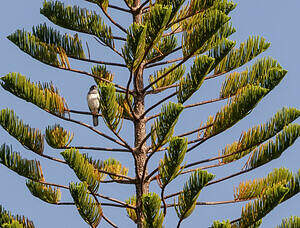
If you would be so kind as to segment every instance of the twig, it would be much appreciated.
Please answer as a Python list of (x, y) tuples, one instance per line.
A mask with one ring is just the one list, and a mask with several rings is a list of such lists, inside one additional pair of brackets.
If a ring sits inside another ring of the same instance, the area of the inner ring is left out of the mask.
[(216, 102), (221, 101), (228, 98), (228, 97), (224, 98), (217, 98), (209, 100), (196, 103), (188, 105), (186, 105), (185, 104), (184, 109), (200, 106), (206, 104), (212, 103)]
[(181, 46), (179, 47), (178, 47), (168, 53), (163, 54), (155, 57), (147, 62), (145, 65), (146, 67), (149, 63), (150, 64), (154, 62), (158, 59), (159, 59), (163, 58), (162, 59), (171, 54), (177, 51), (182, 49), (182, 46)]
[(127, 149), (110, 148), (96, 147), (80, 146), (67, 146), (69, 147), (60, 148), (63, 149), (69, 149), (73, 148), (83, 150), (92, 150), (103, 151), (118, 152), (126, 152), (131, 153), (131, 151)]
[[(251, 169), (244, 170), (233, 174), (217, 180), (209, 182), (206, 186), (207, 186), (221, 182), (234, 177), (248, 172), (253, 170), (254, 169), (256, 168), (249, 168)], [(179, 195), (182, 191), (180, 192), (176, 192), (178, 193), (171, 194), (165, 197), (165, 199), (166, 199)]]
[(69, 56), (70, 58), (86, 62), (101, 64), (106, 65), (115, 66), (127, 68), (127, 66), (125, 64), (110, 62), (101, 61), (97, 60), (89, 59), (74, 57)]
[(209, 125), (204, 126), (188, 132), (182, 134), (177, 136), (178, 137), (184, 137), (190, 135), (194, 133), (196, 133), (200, 131), (208, 128), (212, 126), (213, 126), (213, 124), (209, 124)]
[[(125, 207), (133, 209), (135, 209), (135, 207), (131, 205), (116, 199), (105, 196), (101, 194), (95, 193), (95, 195), (99, 197), (113, 202), (118, 203), (124, 206)], [(41, 181), (34, 180), (30, 178), (27, 179), (29, 179), (35, 182), (36, 182), (50, 186), (52, 186), (60, 188), (67, 189), (69, 190), (69, 187), (68, 186), (52, 183)]]
[(47, 112), (59, 118), (67, 121), (72, 122), (85, 127), (88, 128), (96, 133), (101, 136), (105, 138), (122, 146), (126, 148), (127, 148), (127, 146), (121, 142), (105, 134), (89, 125), (85, 123), (69, 118), (67, 118), (63, 116), (58, 115), (47, 110), (44, 110)]
[(102, 45), (109, 47), (109, 48), (121, 57), (123, 58), (123, 55), (117, 50), (113, 47), (104, 43), (103, 45), (102, 42), (95, 37), (94, 38), (95, 40)]
[(144, 6), (147, 6), (145, 5), (149, 3), (149, 0), (147, 0), (139, 6), (138, 10), (142, 10)]
[[(207, 206), (216, 205), (227, 204), (238, 203), (248, 201), (252, 199), (245, 199), (243, 200), (233, 200), (223, 201), (207, 202), (197, 202), (196, 205)], [(173, 207), (179, 204), (168, 204), (167, 207)], [(163, 206), (160, 207), (163, 208)]]
[(125, 90), (126, 90), (126, 88), (112, 82), (106, 79), (99, 77), (101, 76), (94, 75), (90, 73), (84, 71), (73, 69), (69, 68), (71, 69), (60, 67), (55, 67), (57, 66), (49, 65), (59, 69), (72, 72), (82, 74), (87, 75), (91, 77), (95, 78), (104, 82), (110, 83), (111, 84), (120, 89)]
[(127, 34), (127, 30), (121, 26), (121, 25), (114, 21), (112, 17), (103, 9), (102, 5), (99, 5), (102, 11), (105, 15), (110, 21), (112, 23), (116, 26), (122, 31)]
[(186, 62), (192, 55), (193, 54), (189, 54), (189, 55), (185, 57), (182, 61), (177, 64), (169, 70), (155, 80), (145, 87), (143, 91), (145, 92), (146, 90), (150, 88), (159, 81), (161, 80), (176, 69), (177, 68)]
[(60, 159), (56, 158), (43, 154), (37, 154), (40, 156), (48, 159), (51, 160), (65, 164), (66, 164), (66, 162)]
[[(86, 115), (94, 115), (103, 117), (101, 116), (104, 116), (100, 113), (96, 113), (96, 114), (90, 112), (82, 111), (74, 110), (70, 109), (66, 109), (65, 111), (71, 113)], [(133, 120), (130, 118), (123, 118), (127, 120)], [(123, 91), (122, 91), (123, 93), (125, 92)]]
[[(118, 226), (116, 225), (103, 214), (102, 215), (103, 219), (113, 227), (116, 228), (118, 228)], [(102, 205), (102, 204), (101, 203), (101, 205)]]
[(151, 64), (145, 66), (147, 67), (144, 68), (151, 68), (153, 67), (167, 64), (180, 61), (181, 60), (183, 60), (183, 57), (178, 57), (180, 58), (177, 58), (170, 60), (165, 61)]
[(149, 108), (142, 114), (140, 118), (142, 118), (149, 112), (153, 109), (158, 106), (162, 103), (171, 98), (177, 94), (177, 92), (175, 92), (170, 95), (164, 98), (155, 104), (153, 105)]
[(131, 13), (131, 10), (125, 9), (121, 7), (110, 4), (109, 3), (108, 7), (114, 9), (125, 12), (130, 13)]

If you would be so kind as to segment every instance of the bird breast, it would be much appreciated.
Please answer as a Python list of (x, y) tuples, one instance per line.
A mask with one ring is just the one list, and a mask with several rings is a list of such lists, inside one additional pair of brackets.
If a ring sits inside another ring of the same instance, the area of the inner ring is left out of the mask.
[(98, 112), (99, 110), (100, 103), (99, 102), (99, 94), (89, 94), (87, 95), (87, 99), (88, 105), (89, 107), (92, 112)]

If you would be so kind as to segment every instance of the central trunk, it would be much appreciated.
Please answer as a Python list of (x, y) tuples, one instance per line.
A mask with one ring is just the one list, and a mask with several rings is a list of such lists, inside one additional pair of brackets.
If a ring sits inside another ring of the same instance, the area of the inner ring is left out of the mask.
[[(145, 97), (143, 93), (144, 86), (143, 77), (143, 63), (133, 74), (134, 92), (135, 90), (134, 102), (135, 106), (134, 107), (134, 112), (138, 120), (134, 120), (135, 140), (135, 148), (136, 148), (134, 156), (135, 158), (135, 169), (137, 182), (136, 185), (136, 204), (137, 226), (139, 228), (143, 228), (143, 224), (142, 221), (143, 217), (142, 208), (142, 195), (149, 192), (149, 183), (142, 180), (143, 172), (145, 172), (145, 177), (147, 174), (147, 167), (146, 169), (145, 164), (147, 157), (147, 151), (146, 142), (143, 142), (146, 136), (146, 117), (140, 118), (145, 110), (145, 105), (144, 103)], [(141, 11), (133, 11), (133, 19), (134, 23), (140, 24), (142, 19), (142, 15)], [(136, 9), (140, 6), (140, 0), (134, 0), (133, 8)]]

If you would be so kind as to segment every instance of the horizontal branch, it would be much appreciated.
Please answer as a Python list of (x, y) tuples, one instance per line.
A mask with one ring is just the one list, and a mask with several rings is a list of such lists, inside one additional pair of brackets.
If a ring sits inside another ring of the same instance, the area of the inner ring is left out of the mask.
[(125, 9), (121, 7), (115, 5), (109, 4), (108, 7), (114, 9), (125, 12), (130, 13), (131, 13), (131, 10), (127, 9)]
[(93, 150), (102, 151), (119, 152), (126, 152), (131, 153), (131, 151), (127, 149), (115, 148), (109, 148), (99, 147), (83, 146), (67, 146), (69, 147), (60, 148), (63, 149), (69, 149), (73, 148), (81, 150)]
[[(256, 168), (249, 168), (251, 169), (244, 170), (233, 174), (222, 178), (218, 179), (214, 181), (209, 182), (206, 186), (207, 186), (221, 182), (234, 177), (248, 172), (253, 170), (254, 169)], [(182, 192), (182, 191), (180, 192), (176, 192), (178, 193), (171, 194), (165, 197), (165, 199), (166, 199), (177, 196), (178, 195)]]
[(154, 62), (158, 59), (164, 58), (171, 54), (176, 52), (177, 51), (182, 49), (182, 46), (176, 48), (175, 49), (168, 53), (163, 54), (155, 57), (147, 62), (145, 65), (146, 67), (144, 68), (149, 68), (146, 66)]
[(51, 111), (45, 110), (47, 112), (59, 118), (67, 121), (72, 122), (85, 127), (93, 131), (99, 135), (119, 145), (128, 149), (126, 145), (119, 141), (109, 136), (98, 130), (87, 124), (80, 121), (75, 120), (70, 118), (67, 118), (63, 116), (60, 116), (50, 112)]
[(86, 62), (92, 63), (103, 64), (103, 65), (116, 66), (126, 68), (128, 67), (124, 64), (120, 63), (108, 62), (96, 60), (90, 59), (81, 58), (75, 57), (77, 58), (69, 56), (70, 58)]
[[(207, 202), (197, 202), (196, 205), (207, 206), (218, 205), (227, 204), (238, 203), (248, 201), (252, 199), (244, 199), (242, 200), (231, 200), (223, 201)], [(167, 204), (167, 207), (173, 207), (179, 204), (174, 204), (174, 203), (172, 204)], [(163, 207), (162, 205), (161, 207)]]
[(114, 20), (106, 11), (101, 5), (99, 5), (101, 9), (104, 14), (108, 19), (110, 22), (116, 26), (122, 31), (127, 34), (127, 30), (122, 26), (115, 21)]
[[(97, 116), (102, 117), (102, 114), (100, 113), (95, 113), (97, 114), (85, 111), (80, 111), (71, 109), (67, 109), (64, 111), (77, 114), (88, 115), (92, 116), (96, 115)], [(129, 120), (133, 120), (130, 118), (125, 118), (124, 116), (124, 119)], [(123, 93), (125, 92), (123, 91), (122, 91)]]
[(178, 137), (184, 137), (190, 135), (194, 133), (196, 133), (200, 131), (208, 128), (212, 126), (213, 126), (213, 124), (209, 124), (209, 125), (204, 126), (188, 132), (182, 134), (177, 136)]
[[(100, 194), (96, 193), (95, 195), (99, 197), (107, 200), (110, 201), (117, 203), (124, 206), (125, 207), (133, 209), (135, 209), (135, 207), (134, 206), (121, 201), (117, 199), (113, 198)], [(40, 183), (45, 185), (61, 188), (70, 190), (68, 186), (52, 183), (47, 182), (43, 181), (39, 181), (31, 179), (32, 181)]]
[(146, 68), (151, 68), (157, 66), (164, 65), (176, 62), (183, 60), (183, 57), (179, 57), (174, 59), (161, 62), (159, 62), (147, 65), (146, 66), (145, 68), (148, 69)]

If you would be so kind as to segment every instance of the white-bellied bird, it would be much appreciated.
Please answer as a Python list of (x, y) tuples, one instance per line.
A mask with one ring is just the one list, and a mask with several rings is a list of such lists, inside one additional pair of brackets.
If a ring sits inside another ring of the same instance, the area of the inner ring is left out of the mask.
[(98, 125), (98, 115), (100, 108), (100, 98), (97, 86), (93, 85), (94, 86), (91, 86), (87, 95), (87, 100), (88, 106), (90, 110), (93, 115), (93, 125), (96, 126)]

